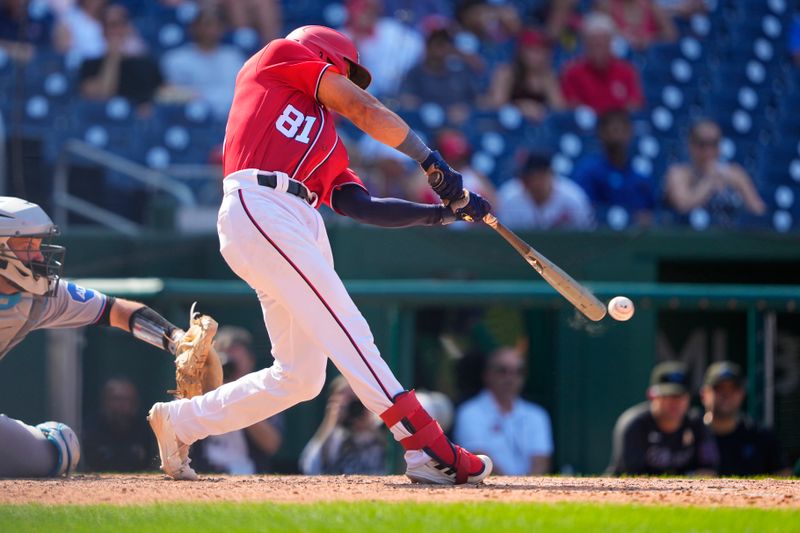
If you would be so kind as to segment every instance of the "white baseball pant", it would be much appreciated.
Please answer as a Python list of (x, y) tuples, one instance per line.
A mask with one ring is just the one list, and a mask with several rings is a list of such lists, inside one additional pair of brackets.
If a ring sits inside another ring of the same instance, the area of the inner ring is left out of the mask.
[[(379, 415), (392, 405), (392, 399), (404, 390), (380, 355), (366, 321), (353, 302), (333, 267), (333, 258), (323, 221), (318, 211), (297, 196), (259, 185), (256, 180), (256, 170), (234, 172), (224, 180), (224, 196), (219, 213), (218, 228), (222, 255), (232, 270), (255, 290), (261, 305), (275, 360), (271, 367), (252, 373), (201, 396), (169, 403), (170, 418), (177, 436), (184, 443), (246, 427), (318, 395), (324, 386), (327, 357), (331, 359), (350, 384), (354, 392), (368, 409)], [(390, 429), (398, 440), (410, 435), (400, 423)], [(409, 463), (428, 459), (423, 452), (406, 452)]]

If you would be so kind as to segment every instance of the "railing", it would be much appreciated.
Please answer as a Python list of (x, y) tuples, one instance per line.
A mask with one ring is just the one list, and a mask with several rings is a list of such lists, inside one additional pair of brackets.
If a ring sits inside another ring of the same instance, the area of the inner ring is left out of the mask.
[(98, 148), (81, 140), (73, 139), (66, 141), (59, 155), (55, 170), (53, 189), (53, 198), (54, 204), (53, 219), (61, 228), (66, 227), (68, 212), (74, 212), (109, 228), (130, 236), (140, 235), (143, 229), (141, 225), (104, 208), (69, 193), (69, 173), (70, 163), (73, 157), (78, 157), (124, 175), (154, 190), (163, 192), (175, 199), (179, 207), (194, 207), (196, 203), (192, 190), (185, 184), (164, 173), (147, 167), (120, 156)]
[(7, 180), (6, 171), (7, 167), (6, 152), (6, 143), (7, 135), (6, 137), (5, 119), (4, 114), (0, 112), (0, 195), (5, 195), (7, 190)]

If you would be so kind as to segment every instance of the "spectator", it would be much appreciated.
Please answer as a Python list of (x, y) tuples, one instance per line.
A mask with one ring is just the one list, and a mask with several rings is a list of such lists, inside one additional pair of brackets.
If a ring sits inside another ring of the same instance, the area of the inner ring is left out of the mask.
[(49, 16), (44, 16), (35, 19), (31, 18), (29, 10), (30, 0), (7, 0), (0, 4), (0, 47), (12, 60), (22, 63), (27, 63), (34, 56), (37, 47), (43, 47), (47, 45), (51, 37), (51, 20)]
[(674, 164), (668, 169), (665, 180), (665, 193), (667, 204), (681, 214), (685, 214), (697, 208), (703, 208), (709, 213), (712, 223), (723, 226), (731, 226), (737, 214), (744, 210), (754, 215), (762, 215), (765, 211), (766, 207), (747, 173), (739, 164), (720, 162), (720, 143), (722, 135), (719, 126), (711, 120), (704, 119), (695, 123), (690, 131), (688, 142), (690, 162)]
[(669, 16), (673, 18), (682, 18), (686, 19), (696, 15), (707, 13), (708, 9), (707, 0), (656, 0), (657, 5)]
[(355, 42), (360, 55), (360, 63), (372, 73), (372, 82), (368, 90), (378, 97), (395, 96), (407, 72), (421, 60), (425, 47), (422, 36), (416, 31), (391, 18), (382, 16), (383, 6), (381, 0), (347, 0), (345, 3), (348, 14), (347, 25), (341, 30)]
[(552, 41), (557, 43), (565, 50), (574, 50), (577, 46), (579, 32), (581, 24), (580, 5), (579, 0), (549, 0), (549, 8), (545, 24), (547, 30), (547, 34)]
[(283, 20), (281, 2), (277, 0), (212, 0), (211, 4), (217, 3), (221, 6), (234, 31), (253, 29), (257, 32), (262, 44), (283, 36), (282, 26)]
[(612, 457), (608, 473), (618, 475), (626, 474), (631, 475), (715, 475), (719, 461), (719, 454), (712, 435), (700, 420), (691, 419), (687, 416), (690, 400), (688, 379), (685, 365), (676, 361), (667, 361), (654, 366), (647, 394), (648, 401), (629, 408), (619, 417), (614, 428)]
[(800, 66), (800, 9), (796, 9), (795, 13), (793, 17), (789, 35), (789, 50), (792, 56), (795, 66)]
[(502, 347), (491, 354), (483, 374), (485, 389), (475, 397), (463, 403), (457, 410), (455, 429), (456, 440), (491, 457), (494, 463), (494, 471), (499, 475), (541, 475), (550, 472), (553, 449), (552, 433), (549, 416), (543, 408), (519, 397), (525, 382), (526, 367), (522, 351), (519, 347)]
[(713, 432), (720, 455), (719, 475), (746, 476), (770, 474), (789, 476), (791, 472), (781, 450), (775, 434), (771, 431), (758, 425), (741, 412), (741, 407), (745, 397), (744, 378), (740, 367), (732, 362), (722, 361), (711, 364), (706, 371), (700, 397), (706, 412), (703, 418), (704, 423)]
[(57, 51), (68, 56), (78, 64), (86, 60), (100, 59), (106, 53), (107, 47), (106, 39), (104, 35), (104, 14), (107, 7), (107, 0), (78, 0), (75, 4), (63, 10), (59, 17), (54, 36), (54, 45)]
[(416, 397), (422, 406), (440, 425), (445, 433), (448, 433), (452, 427), (454, 415), (454, 407), (448, 396), (441, 392), (416, 389)]
[(643, 50), (655, 42), (672, 42), (677, 39), (678, 33), (671, 17), (653, 0), (597, 0), (596, 5), (599, 11), (607, 13), (613, 20), (620, 34), (633, 49)]
[(551, 166), (552, 154), (548, 152), (532, 152), (527, 158), (520, 172), (520, 176), (507, 181), (499, 190), (498, 213), (504, 224), (514, 229), (591, 229), (593, 221), (591, 206), (583, 190), (569, 179), (555, 176)]
[(522, 22), (516, 6), (511, 2), (502, 2), (482, 0), (461, 0), (456, 10), (456, 18), (465, 29), (478, 37), (485, 47), (490, 49), (510, 42), (522, 30)]
[(538, 122), (544, 118), (548, 110), (564, 108), (565, 104), (557, 76), (553, 69), (550, 43), (545, 35), (537, 31), (528, 29), (523, 31), (519, 38), (517, 50), (513, 63), (500, 65), (495, 71), (489, 91), (488, 100), (490, 106), (498, 107), (511, 103), (515, 104), (527, 119)]
[(470, 108), (477, 99), (479, 93), (475, 74), (461, 57), (453, 44), (453, 35), (448, 27), (440, 27), (430, 32), (427, 38), (425, 56), (423, 60), (408, 72), (401, 87), (399, 98), (401, 105), (411, 108), (416, 108), (423, 103), (434, 103), (446, 110), (452, 124), (462, 124), (469, 116)]
[[(243, 429), (219, 435), (209, 436), (192, 446), (191, 455), (193, 467), (199, 472), (225, 473), (235, 475), (249, 475), (259, 473), (269, 473), (274, 471), (271, 459), (281, 446), (283, 437), (283, 416), (280, 414)], [(223, 363), (223, 377), (224, 383), (232, 382), (254, 371), (256, 364), (256, 360), (252, 350), (252, 337), (246, 329), (230, 326), (222, 326), (216, 336), (214, 345)]]
[(323, 421), (312, 438), (305, 447), (299, 460), (302, 473), (308, 475), (331, 474), (361, 474), (382, 475), (387, 473), (388, 469), (386, 462), (386, 437), (379, 418), (365, 408), (356, 397), (346, 380), (341, 375), (331, 382), (329, 389), (329, 396)]
[(597, 130), (602, 149), (601, 153), (589, 155), (579, 162), (572, 178), (583, 187), (595, 209), (605, 216), (612, 207), (623, 208), (627, 214), (633, 217), (633, 224), (644, 226), (651, 224), (654, 203), (653, 184), (649, 178), (637, 172), (632, 166), (629, 150), (633, 134), (633, 130), (629, 114), (623, 110), (613, 110), (605, 113), (598, 120)]
[(452, 19), (454, 14), (454, 2), (450, 0), (384, 0), (384, 11), (386, 15), (396, 20), (399, 20), (416, 27), (423, 26), (426, 18), (432, 16), (449, 19)]
[(156, 443), (139, 405), (139, 395), (135, 386), (128, 378), (110, 378), (103, 386), (98, 413), (88, 420), (83, 431), (82, 456), (84, 468), (90, 471), (111, 471), (128, 472), (154, 469), (154, 459), (156, 455)]
[(387, 197), (411, 199), (415, 201), (424, 197), (426, 191), (430, 188), (419, 167), (398, 151), (379, 142), (365, 134), (357, 143), (357, 151), (361, 158), (365, 178), (364, 182), (371, 194), (377, 197)]
[(200, 12), (192, 23), (191, 30), (194, 41), (166, 53), (162, 60), (161, 67), (165, 77), (171, 86), (188, 92), (190, 99), (200, 99), (209, 103), (217, 116), (222, 119), (226, 118), (232, 102), (236, 77), (245, 60), (243, 54), (234, 46), (226, 45), (221, 42), (224, 30), (223, 22), (218, 12), (212, 8)]
[(632, 64), (613, 55), (612, 43), (615, 33), (614, 23), (609, 16), (601, 13), (593, 13), (584, 18), (583, 33), (584, 55), (574, 60), (565, 67), (562, 77), (562, 89), (568, 104), (574, 107), (583, 105), (592, 108), (598, 115), (609, 110), (623, 108), (629, 110), (636, 110), (642, 107), (644, 100), (638, 73)]
[(104, 33), (107, 45), (105, 55), (101, 58), (85, 61), (81, 66), (79, 77), (80, 81), (81, 93), (86, 99), (103, 100), (116, 96), (125, 97), (143, 110), (145, 105), (153, 101), (156, 93), (162, 82), (162, 76), (157, 63), (147, 53), (143, 42), (130, 22), (126, 8), (120, 5), (111, 5), (106, 10), (103, 17)]

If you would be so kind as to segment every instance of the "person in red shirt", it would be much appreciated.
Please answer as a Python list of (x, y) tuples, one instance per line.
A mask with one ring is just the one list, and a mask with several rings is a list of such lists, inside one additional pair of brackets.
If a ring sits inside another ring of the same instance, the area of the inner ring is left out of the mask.
[(576, 59), (565, 67), (562, 77), (562, 91), (567, 102), (571, 107), (588, 106), (598, 114), (614, 109), (637, 110), (642, 107), (644, 100), (638, 73), (633, 65), (626, 61), (615, 57), (612, 51), (612, 42), (615, 32), (614, 22), (607, 14), (595, 13), (584, 18), (583, 34), (584, 40), (584, 56)]
[[(224, 194), (218, 220), (221, 253), (231, 269), (257, 292), (271, 341), (274, 365), (225, 384), (211, 394), (153, 405), (148, 418), (158, 441), (163, 470), (174, 479), (197, 479), (188, 459), (188, 446), (199, 439), (243, 428), (317, 396), (324, 385), (327, 360), (330, 356), (362, 403), (381, 418), (405, 449), (406, 475), (415, 482), (446, 484), (478, 483), (491, 473), (491, 459), (475, 455), (450, 442), (437, 422), (422, 408), (413, 391), (405, 391), (378, 352), (369, 327), (347, 293), (333, 266), (332, 254), (322, 218), (314, 207), (324, 203), (343, 215), (381, 226), (437, 225), (458, 220), (479, 221), (492, 209), (488, 201), (463, 189), (461, 175), (421, 141), (405, 122), (365, 91), (372, 75), (358, 63), (358, 54), (351, 40), (342, 34), (324, 26), (304, 26), (293, 31), (284, 39), (274, 40), (248, 60), (238, 75), (223, 148)], [(333, 111), (342, 115), (375, 139), (419, 161), (442, 204), (426, 205), (389, 198), (372, 198), (357, 175), (348, 168), (348, 154), (334, 128)]]

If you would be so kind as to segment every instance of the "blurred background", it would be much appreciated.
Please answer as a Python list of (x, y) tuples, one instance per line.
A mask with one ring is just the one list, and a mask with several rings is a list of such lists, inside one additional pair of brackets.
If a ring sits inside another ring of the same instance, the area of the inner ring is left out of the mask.
[[(484, 194), (514, 230), (605, 299), (625, 293), (638, 307), (631, 322), (586, 323), (487, 227), (378, 231), (324, 211), (339, 273), (373, 328), (377, 345), (406, 386), (440, 392), (455, 408), (486, 386), (486, 358), (502, 346), (514, 346), (526, 364), (521, 394), (548, 413), (552, 426), (549, 472), (599, 474), (609, 463), (613, 423), (625, 408), (644, 400), (651, 368), (661, 360), (686, 362), (696, 409), (704, 371), (713, 361), (730, 360), (745, 368), (746, 411), (750, 418), (774, 429), (786, 458), (800, 458), (800, 245), (800, 114), (800, 4), (789, 0), (353, 0), (342, 2), (307, 0), (0, 0), (0, 193), (38, 202), (61, 228), (67, 251), (65, 274), (94, 289), (146, 302), (181, 326), (193, 300), (222, 323), (247, 329), (257, 368), (270, 364), (269, 343), (255, 296), (232, 275), (219, 256), (214, 222), (221, 193), (221, 148), (236, 72), (250, 55), (301, 24), (325, 24), (350, 34), (375, 80), (369, 90), (394, 110), (464, 175), (468, 187)], [(0, 411), (25, 420), (57, 419), (92, 428), (116, 389), (126, 391), (127, 410), (141, 415), (171, 387), (173, 367), (163, 354), (112, 330), (36, 333), (0, 363)], [(354, 167), (374, 195), (436, 201), (417, 166), (368, 138), (342, 118), (337, 125)], [(274, 424), (282, 436), (262, 471), (298, 472), (300, 453), (333, 409), (327, 397), (294, 407)], [(388, 447), (386, 471), (399, 469), (397, 448)]]

